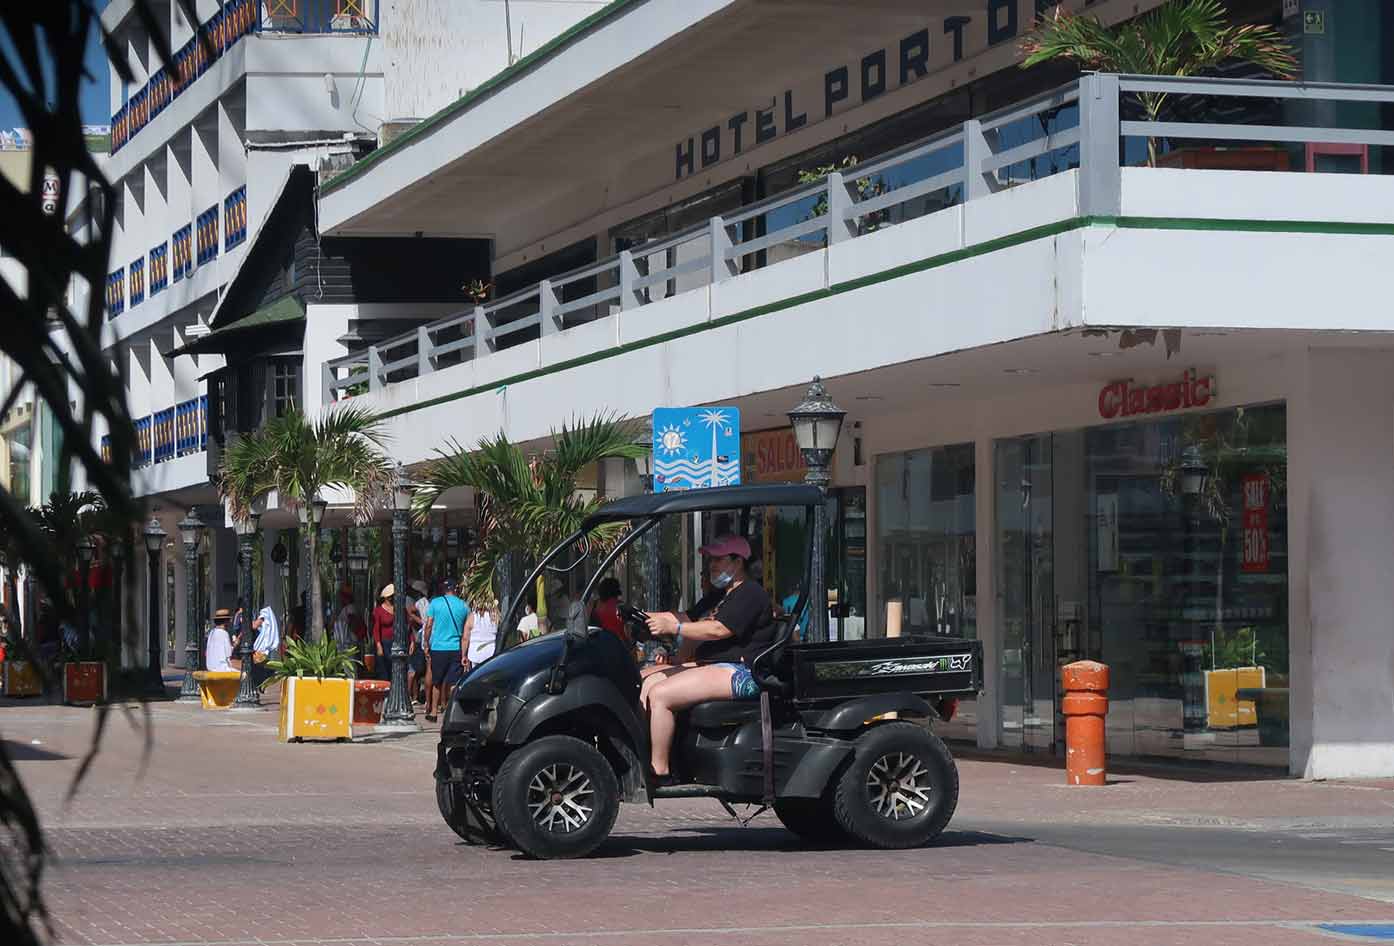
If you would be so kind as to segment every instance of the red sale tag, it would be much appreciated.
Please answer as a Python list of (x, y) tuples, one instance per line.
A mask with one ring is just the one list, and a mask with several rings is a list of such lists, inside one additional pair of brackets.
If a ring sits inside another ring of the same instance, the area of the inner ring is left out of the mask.
[(1242, 478), (1243, 512), (1242, 522), (1243, 540), (1241, 563), (1242, 570), (1248, 572), (1266, 572), (1269, 567), (1269, 540), (1268, 519), (1269, 477), (1265, 474), (1247, 474)]

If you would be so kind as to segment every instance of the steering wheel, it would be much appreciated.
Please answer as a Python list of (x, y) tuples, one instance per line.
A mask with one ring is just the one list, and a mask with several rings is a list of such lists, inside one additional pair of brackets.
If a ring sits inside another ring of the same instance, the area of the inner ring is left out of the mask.
[(638, 642), (644, 642), (652, 638), (647, 623), (647, 614), (640, 609), (624, 602), (620, 602), (617, 607), (621, 617), (629, 627), (632, 639)]

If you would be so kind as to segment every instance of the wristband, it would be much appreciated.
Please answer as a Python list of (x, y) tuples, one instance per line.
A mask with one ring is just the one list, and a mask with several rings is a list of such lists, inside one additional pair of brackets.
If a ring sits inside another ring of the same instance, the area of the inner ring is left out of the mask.
[(682, 622), (677, 622), (676, 634), (675, 636), (678, 643), (680, 644), (682, 640)]

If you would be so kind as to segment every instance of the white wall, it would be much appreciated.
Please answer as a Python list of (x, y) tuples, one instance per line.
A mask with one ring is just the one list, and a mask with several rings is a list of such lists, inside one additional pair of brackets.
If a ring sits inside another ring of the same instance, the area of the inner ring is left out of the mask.
[[(1310, 734), (1310, 753), (1304, 758), (1294, 737), (1294, 768), (1311, 779), (1394, 775), (1394, 527), (1394, 486), (1389, 473), (1394, 460), (1394, 353), (1380, 351), (1312, 350), (1306, 368), (1309, 402), (1290, 417), (1292, 517), (1303, 526), (1289, 535), (1291, 544), (1302, 538), (1307, 564), (1307, 589), (1294, 598), (1294, 624), (1310, 623), (1294, 633), (1293, 659), (1310, 647), (1310, 680), (1293, 679), (1294, 689), (1310, 683), (1310, 718), (1306, 706), (1294, 703), (1294, 733)], [(1296, 611), (1305, 597), (1305, 613)]]
[(507, 66), (510, 43), (506, 20), (511, 19), (511, 46), (515, 60), (533, 51), (586, 16), (607, 5), (608, 0), (511, 0), (506, 18), (505, 4), (496, 0), (380, 0), (380, 35), (384, 51), (383, 68), (386, 84), (385, 119), (424, 118), (439, 111)]

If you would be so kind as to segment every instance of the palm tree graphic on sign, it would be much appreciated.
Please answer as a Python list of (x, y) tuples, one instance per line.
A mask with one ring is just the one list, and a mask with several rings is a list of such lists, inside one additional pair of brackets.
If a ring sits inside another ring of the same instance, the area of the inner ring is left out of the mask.
[(711, 472), (710, 485), (714, 487), (722, 484), (719, 477), (719, 459), (717, 445), (719, 431), (726, 427), (727, 415), (725, 411), (715, 410), (707, 410), (699, 414), (699, 420), (711, 428), (712, 436), (712, 445), (710, 461), (711, 465)]

